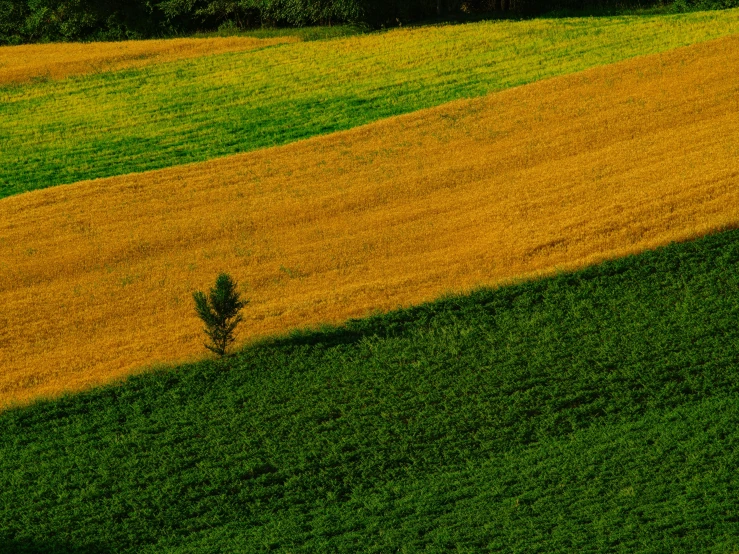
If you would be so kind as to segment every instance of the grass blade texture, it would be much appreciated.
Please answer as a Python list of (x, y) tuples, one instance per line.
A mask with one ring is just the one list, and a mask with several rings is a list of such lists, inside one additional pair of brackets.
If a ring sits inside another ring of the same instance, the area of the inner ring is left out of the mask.
[(297, 43), (255, 52), (226, 54), (151, 66), (143, 69), (87, 76), (71, 80), (0, 89), (0, 196), (82, 180), (166, 167), (279, 144), (360, 125), (381, 118), (425, 108), (463, 97), (471, 97), (546, 78), (739, 32), (739, 10), (671, 15), (491, 22), (401, 30), (336, 40)]
[(443, 294), (565, 268), (578, 267), (739, 224), (739, 38), (731, 37), (649, 57), (644, 57), (380, 122), (344, 133), (201, 164), (49, 189), (2, 200), (0, 209), (0, 300), (6, 322), (1, 355), (0, 398), (5, 404), (103, 383), (151, 363), (183, 360), (203, 353), (201, 326), (192, 306), (192, 291), (206, 289), (223, 270), (248, 287), (243, 296), (251, 299), (239, 339), (243, 341), (301, 326), (335, 322), (377, 311), (432, 300)]
[(0, 414), (0, 542), (15, 552), (363, 552), (598, 551), (659, 552), (680, 551), (729, 552), (739, 549), (739, 325), (739, 231), (731, 231), (556, 277), (456, 298), (250, 347), (225, 367), (207, 362), (132, 378), (125, 384)]

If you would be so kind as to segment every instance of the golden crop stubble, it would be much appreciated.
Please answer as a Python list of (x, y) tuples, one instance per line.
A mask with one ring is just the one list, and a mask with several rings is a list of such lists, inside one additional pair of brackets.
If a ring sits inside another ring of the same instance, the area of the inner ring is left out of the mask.
[(109, 42), (38, 44), (0, 47), (0, 84), (21, 83), (40, 78), (57, 80), (70, 76), (147, 66), (151, 64), (230, 52), (247, 51), (272, 45), (299, 41), (294, 37), (281, 37), (265, 39), (246, 37), (195, 38)]
[(242, 342), (295, 327), (330, 322), (434, 299), (440, 295), (583, 266), (736, 225), (739, 215), (739, 37), (732, 37), (521, 87), (479, 99), (460, 101), (348, 131), (285, 146), (188, 166), (81, 183), (19, 195), (0, 201), (0, 304), (7, 327), (1, 339), (0, 403), (19, 402), (104, 383), (156, 362), (176, 362), (203, 354), (201, 326), (193, 310), (191, 292), (211, 285), (219, 271), (227, 271), (244, 285), (251, 300), (239, 338)]

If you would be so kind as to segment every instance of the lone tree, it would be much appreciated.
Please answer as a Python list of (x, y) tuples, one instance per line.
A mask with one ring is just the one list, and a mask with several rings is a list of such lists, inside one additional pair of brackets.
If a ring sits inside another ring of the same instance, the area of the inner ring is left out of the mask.
[(215, 287), (210, 290), (208, 297), (201, 291), (197, 291), (193, 294), (196, 312), (205, 324), (204, 332), (211, 339), (211, 344), (205, 343), (205, 347), (223, 358), (229, 346), (235, 341), (234, 332), (236, 326), (243, 320), (240, 311), (248, 302), (240, 300), (240, 296), (236, 289), (237, 283), (227, 274), (221, 273), (217, 278)]

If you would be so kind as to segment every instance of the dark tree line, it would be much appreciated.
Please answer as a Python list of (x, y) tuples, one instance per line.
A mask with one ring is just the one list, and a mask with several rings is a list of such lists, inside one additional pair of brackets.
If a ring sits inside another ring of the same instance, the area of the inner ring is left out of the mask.
[(648, 5), (671, 3), (686, 9), (693, 7), (706, 8), (725, 8), (739, 5), (739, 0), (0, 0), (0, 44), (74, 40), (111, 40), (165, 36), (215, 30), (225, 24), (238, 27), (329, 25), (347, 23), (357, 23), (376, 27), (417, 21), (444, 15), (496, 11), (526, 15), (558, 10), (583, 10), (624, 6), (630, 4)]

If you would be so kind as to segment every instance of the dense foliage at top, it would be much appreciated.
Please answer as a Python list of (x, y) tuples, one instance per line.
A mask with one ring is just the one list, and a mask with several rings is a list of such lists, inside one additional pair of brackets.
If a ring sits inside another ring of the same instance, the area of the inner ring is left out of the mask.
[(483, 552), (605, 552), (736, 551), (739, 547), (739, 265), (739, 231), (732, 231), (557, 277), (441, 301), (316, 332), (303, 333), (249, 347), (225, 364), (206, 362), (131, 378), (127, 383), (0, 414), (0, 543), (16, 554), (35, 552)]
[(110, 40), (151, 37), (214, 30), (222, 26), (244, 28), (268, 25), (301, 26), (314, 24), (363, 23), (373, 26), (394, 25), (445, 14), (456, 14), (484, 11), (510, 12), (518, 14), (540, 13), (555, 10), (585, 10), (619, 8), (633, 4), (641, 6), (668, 4), (676, 10), (725, 8), (739, 6), (739, 0), (647, 0), (646, 4), (633, 0), (138, 0), (0, 0), (0, 44), (12, 44), (28, 42), (82, 40)]

